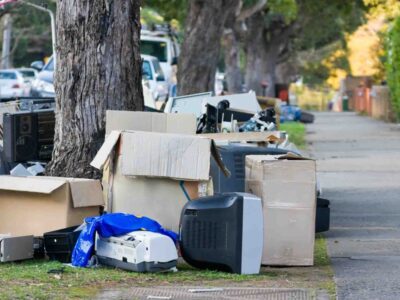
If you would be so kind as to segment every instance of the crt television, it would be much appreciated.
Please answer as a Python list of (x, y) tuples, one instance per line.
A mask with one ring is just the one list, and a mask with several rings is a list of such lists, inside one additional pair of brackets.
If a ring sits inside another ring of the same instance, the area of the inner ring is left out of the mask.
[(263, 219), (261, 199), (251, 194), (239, 193), (227, 193), (215, 196), (205, 197), (189, 202), (183, 208), (180, 221), (180, 246), (182, 255), (186, 262), (195, 267), (205, 269), (213, 269), (241, 274), (259, 274), (263, 245)]

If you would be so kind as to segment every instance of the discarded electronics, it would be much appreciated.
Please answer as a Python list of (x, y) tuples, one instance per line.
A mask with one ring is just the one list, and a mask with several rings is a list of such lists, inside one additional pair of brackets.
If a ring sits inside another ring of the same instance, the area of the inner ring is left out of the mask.
[(183, 258), (191, 265), (198, 268), (203, 268), (215, 269), (242, 274), (258, 274), (260, 270), (262, 250), (263, 246), (263, 221), (261, 199), (251, 194), (239, 193), (228, 193), (210, 197), (206, 197), (189, 202), (185, 206), (182, 211), (180, 226), (180, 246)]
[(76, 225), (80, 225), (85, 217), (98, 215), (100, 207), (104, 204), (101, 185), (98, 180), (41, 176), (31, 177), (0, 176), (0, 231), (9, 233), (15, 236), (22, 235), (29, 235), (40, 236), (49, 231)]
[(170, 98), (167, 102), (164, 111), (166, 113), (186, 113), (193, 114), (197, 117), (200, 117), (202, 113), (202, 109), (201, 109), (204, 98), (205, 99), (212, 96), (212, 92), (207, 92), (205, 93), (193, 94)]
[(34, 239), (32, 235), (26, 236), (21, 236), (1, 235), (0, 233), (0, 262), (10, 262), (24, 260), (33, 258), (34, 250)]
[(51, 109), (32, 112), (25, 112), (6, 113), (3, 118), (4, 144), (4, 158), (6, 162), (12, 163), (16, 162), (39, 161), (46, 162), (50, 160), (52, 155), (54, 134), (55, 119), (54, 110)]
[(229, 102), (231, 109), (235, 109), (244, 111), (252, 114), (256, 113), (261, 110), (261, 108), (253, 91), (248, 92), (250, 93), (245, 93), (229, 95), (219, 96), (212, 96), (211, 92), (197, 94), (187, 95), (176, 97), (169, 99), (166, 105), (164, 112), (169, 113), (189, 113), (193, 114), (198, 118), (205, 113), (205, 109), (207, 104), (217, 107), (219, 103), (225, 100)]
[(219, 152), (225, 165), (231, 171), (231, 176), (228, 177), (224, 175), (214, 161), (211, 161), (211, 176), (213, 180), (214, 193), (239, 192), (245, 192), (245, 160), (247, 155), (273, 155), (286, 154), (288, 151), (284, 149), (264, 147), (258, 147), (255, 145), (247, 144), (234, 143), (226, 145), (222, 145), (218, 147)]
[(276, 130), (276, 126), (275, 111), (273, 108), (269, 108), (265, 110), (258, 112), (239, 128), (239, 131), (243, 132), (250, 131), (271, 131)]
[(44, 173), (45, 169), (40, 163), (37, 162), (27, 168), (22, 164), (21, 163), (19, 164), (10, 171), (10, 175), (15, 176), (36, 176)]
[(119, 237), (102, 238), (96, 233), (96, 256), (100, 264), (116, 267), (127, 270), (138, 272), (153, 272), (168, 271), (176, 266), (178, 257), (176, 248), (174, 243), (170, 237), (157, 233), (145, 231), (135, 231)]
[(246, 157), (246, 191), (256, 195), (262, 199), (263, 203), (264, 229), (264, 242), (262, 262), (263, 265), (298, 266), (308, 266), (313, 265), (314, 255), (315, 226), (316, 214), (316, 168), (315, 161), (289, 153), (281, 156), (265, 155), (251, 155)]
[(63, 263), (71, 263), (71, 256), (77, 240), (82, 230), (79, 230), (80, 226), (73, 226), (70, 227), (45, 233), (43, 234), (45, 251), (50, 260), (55, 260), (59, 261)]
[(222, 101), (227, 100), (229, 103), (229, 108), (234, 109), (245, 111), (253, 114), (258, 112), (262, 110), (254, 91), (251, 91), (247, 93), (243, 93), (228, 95), (216, 96), (212, 97), (208, 97), (203, 100), (203, 108), (206, 104), (210, 104), (216, 106)]

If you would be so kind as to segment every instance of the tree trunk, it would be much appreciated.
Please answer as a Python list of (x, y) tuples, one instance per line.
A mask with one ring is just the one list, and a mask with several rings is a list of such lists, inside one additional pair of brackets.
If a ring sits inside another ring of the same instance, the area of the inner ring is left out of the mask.
[(223, 38), (224, 53), (225, 67), (225, 76), (227, 83), (228, 93), (240, 93), (242, 90), (242, 76), (240, 68), (240, 44), (239, 40), (238, 35), (234, 28), (230, 28), (225, 30)]
[(143, 110), (144, 105), (141, 81), (141, 61), (139, 48), (140, 36), (140, 1), (126, 0), (87, 0), (67, 1), (59, 0), (57, 7), (57, 63), (55, 75), (56, 105), (56, 126), (54, 143), (53, 158), (47, 169), (48, 175), (57, 176), (86, 177), (91, 178), (100, 175), (89, 164), (104, 140), (105, 130), (105, 113), (107, 109), (120, 110)]
[(265, 47), (267, 46), (267, 42), (266, 33), (264, 27), (264, 14), (260, 12), (260, 13), (255, 14), (250, 18), (248, 20), (248, 25), (246, 43), (246, 61), (245, 84), (247, 89), (255, 91), (257, 95), (262, 95), (264, 91), (261, 85), (262, 81), (267, 81), (266, 74), (266, 54)]
[[(255, 91), (257, 95), (264, 95), (271, 97), (275, 97), (276, 69), (281, 54), (283, 49), (287, 44), (289, 40), (291, 31), (291, 27), (286, 25), (279, 20), (270, 24), (269, 28), (265, 28), (263, 12), (253, 15), (248, 21), (248, 36), (246, 46), (246, 59), (247, 57), (245, 83), (247, 88)], [(262, 83), (267, 84), (266, 90), (262, 87)]]
[(240, 0), (191, 0), (189, 4), (189, 11), (186, 21), (185, 32), (185, 36), (179, 59), (178, 72), (178, 93), (182, 95), (210, 91), (214, 91), (215, 76), (220, 50), (220, 45), (224, 27), (225, 20), (230, 13), (238, 8)]

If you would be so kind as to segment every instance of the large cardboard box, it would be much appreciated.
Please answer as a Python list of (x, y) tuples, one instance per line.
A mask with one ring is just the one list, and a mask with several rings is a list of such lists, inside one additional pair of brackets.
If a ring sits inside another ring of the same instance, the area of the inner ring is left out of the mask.
[(100, 206), (104, 204), (100, 182), (96, 180), (49, 177), (24, 177), (0, 176), (0, 233), (15, 235), (30, 235), (41, 236), (46, 232), (63, 228), (82, 224), (85, 217), (98, 215)]
[(198, 197), (212, 195), (212, 188), (209, 179), (209, 169), (212, 145), (211, 140), (194, 136), (177, 135), (161, 133), (125, 131), (121, 132), (112, 131), (90, 165), (103, 170), (103, 180), (107, 189), (106, 210), (110, 212), (120, 212), (129, 213), (139, 216), (146, 216), (154, 219), (167, 229), (178, 231), (181, 211), (186, 202)]
[(182, 207), (191, 199), (212, 194), (212, 183), (209, 179), (209, 173), (210, 156), (213, 151), (213, 143), (208, 139), (202, 139), (195, 136), (196, 126), (196, 119), (194, 115), (186, 114), (162, 114), (133, 112), (107, 111), (107, 138), (91, 164), (98, 169), (103, 169), (103, 185), (105, 193), (107, 211), (129, 213), (139, 216), (146, 216), (154, 219), (167, 229), (178, 231), (179, 227), (179, 221)]
[(263, 202), (264, 224), (264, 242), (262, 264), (267, 265), (306, 266), (313, 265), (315, 230), (316, 196), (316, 170), (315, 161), (289, 154), (278, 156), (267, 155), (246, 157), (246, 191), (259, 196)]

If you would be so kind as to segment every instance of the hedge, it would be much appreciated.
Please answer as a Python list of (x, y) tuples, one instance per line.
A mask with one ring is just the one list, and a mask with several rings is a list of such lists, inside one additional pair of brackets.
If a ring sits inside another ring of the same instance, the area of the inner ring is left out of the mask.
[(390, 91), (392, 104), (393, 109), (396, 115), (397, 121), (400, 121), (400, 16), (393, 23), (388, 33), (386, 43), (386, 64), (385, 64), (387, 76), (387, 80)]

